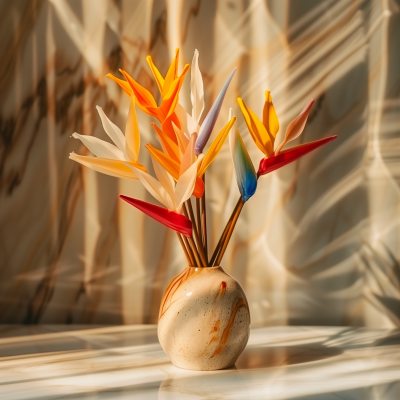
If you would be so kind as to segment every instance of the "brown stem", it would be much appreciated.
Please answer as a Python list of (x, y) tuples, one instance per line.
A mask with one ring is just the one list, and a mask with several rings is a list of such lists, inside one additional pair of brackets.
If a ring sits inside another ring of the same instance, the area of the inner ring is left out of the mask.
[(187, 237), (185, 236), (183, 236), (183, 239), (185, 243), (192, 266), (194, 267), (198, 266), (196, 264), (196, 261), (192, 250)]
[(241, 201), (240, 197), (233, 211), (229, 220), (226, 225), (224, 230), (215, 249), (209, 264), (211, 266), (213, 266), (216, 258), (218, 255), (221, 249), (221, 247), (225, 240), (231, 223), (238, 208)]
[(208, 261), (208, 254), (207, 233), (206, 215), (206, 211), (205, 186), (206, 183), (205, 178), (205, 174), (204, 172), (203, 178), (204, 186), (204, 190), (203, 195), (201, 199), (201, 203), (202, 225), (202, 229), (203, 237), (202, 235), (203, 244), (207, 261)]
[(189, 265), (189, 266), (193, 266), (189, 257), (189, 255), (180, 233), (176, 232), (177, 235), (181, 245), (186, 257), (187, 261)]
[(196, 198), (196, 221), (198, 230), (198, 234), (201, 239), (203, 235), (202, 232), (202, 227), (200, 211), (200, 199), (198, 198)]
[(240, 198), (239, 205), (236, 209), (234, 216), (231, 222), (229, 227), (228, 232), (222, 246), (221, 250), (218, 255), (216, 259), (215, 264), (216, 266), (220, 265), (223, 256), (228, 245), (235, 226), (241, 211), (244, 205), (242, 198)]
[(204, 253), (204, 249), (200, 238), (198, 234), (198, 232), (196, 224), (193, 210), (190, 198), (187, 202), (186, 201), (189, 210), (190, 218), (191, 219), (194, 226), (193, 230), (197, 246), (198, 252), (200, 256), (203, 266), (203, 267), (207, 267), (207, 261)]
[(189, 243), (193, 253), (194, 257), (196, 261), (196, 266), (199, 267), (203, 267), (203, 266), (201, 262), (197, 251), (196, 246), (192, 238), (188, 238)]
[[(199, 252), (197, 247), (195, 243), (192, 238), (188, 238), (195, 260), (196, 258), (196, 263), (198, 267), (203, 267), (202, 261), (201, 263), (200, 261)], [(193, 231), (195, 238), (197, 235), (197, 229), (196, 225), (195, 220), (190, 217), (186, 208), (186, 204), (184, 203), (183, 202), (182, 208), (183, 212), (186, 217), (187, 218), (191, 220), (193, 226), (192, 233)]]

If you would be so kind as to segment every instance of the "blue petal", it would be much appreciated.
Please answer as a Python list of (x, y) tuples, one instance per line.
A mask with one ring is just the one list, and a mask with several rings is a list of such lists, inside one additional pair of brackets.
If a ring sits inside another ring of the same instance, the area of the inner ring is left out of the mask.
[(209, 111), (203, 122), (199, 131), (199, 135), (195, 147), (195, 154), (197, 155), (201, 154), (211, 134), (219, 114), (222, 104), (225, 95), (231, 80), (237, 68), (235, 68), (225, 83), (223, 87), (213, 105)]
[(256, 191), (257, 185), (257, 176), (254, 167), (242, 140), (242, 139), (239, 133), (237, 136), (237, 143), (235, 148), (234, 161), (234, 165), (236, 172), (236, 177), (238, 186), (244, 202), (248, 200), (253, 196)]

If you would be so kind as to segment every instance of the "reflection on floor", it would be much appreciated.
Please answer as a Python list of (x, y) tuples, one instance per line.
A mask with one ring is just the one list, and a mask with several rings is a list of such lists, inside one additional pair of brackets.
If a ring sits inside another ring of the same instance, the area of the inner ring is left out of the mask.
[(159, 345), (155, 325), (103, 327), (67, 326), (9, 326), (0, 326), (0, 397), (8, 400), (25, 399), (189, 399), (301, 399), (326, 400), (331, 399), (398, 400), (400, 395), (400, 331), (343, 328), (337, 327), (302, 327), (262, 328), (253, 330), (247, 347), (233, 369), (211, 372), (201, 372), (181, 370), (173, 366)]

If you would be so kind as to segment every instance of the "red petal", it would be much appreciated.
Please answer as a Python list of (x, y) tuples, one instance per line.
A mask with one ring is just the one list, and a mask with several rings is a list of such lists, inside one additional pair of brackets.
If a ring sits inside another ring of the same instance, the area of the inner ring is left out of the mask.
[(190, 238), (192, 237), (192, 223), (189, 219), (182, 215), (159, 206), (136, 199), (123, 195), (118, 196), (123, 200), (135, 207), (147, 215), (151, 217), (164, 225)]
[(260, 162), (259, 169), (257, 175), (260, 176), (267, 174), (284, 166), (294, 161), (323, 145), (337, 138), (337, 135), (333, 136), (322, 139), (312, 142), (297, 146), (287, 150), (280, 152), (278, 155), (267, 158), (269, 159), (263, 158)]

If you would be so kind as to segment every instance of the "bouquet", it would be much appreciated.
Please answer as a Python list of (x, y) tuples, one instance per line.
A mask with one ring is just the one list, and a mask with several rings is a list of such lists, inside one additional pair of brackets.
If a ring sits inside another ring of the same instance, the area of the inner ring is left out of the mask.
[[(242, 98), (237, 99), (241, 112), (254, 143), (263, 153), (257, 173), (236, 125), (236, 118), (230, 109), (228, 121), (205, 152), (205, 147), (212, 133), (228, 88), (236, 69), (231, 73), (204, 119), (202, 117), (205, 108), (203, 82), (198, 63), (199, 52), (195, 50), (191, 68), (191, 115), (179, 104), (179, 93), (190, 67), (187, 63), (179, 76), (178, 71), (179, 49), (177, 49), (173, 60), (164, 78), (155, 65), (150, 56), (146, 58), (161, 95), (161, 104), (157, 104), (151, 93), (132, 78), (127, 72), (119, 70), (125, 79), (120, 79), (110, 74), (106, 75), (119, 85), (130, 99), (129, 110), (124, 132), (107, 117), (101, 107), (97, 108), (103, 127), (113, 144), (91, 136), (74, 133), (73, 137), (81, 141), (95, 156), (83, 156), (71, 153), (70, 158), (89, 168), (114, 177), (138, 180), (163, 207), (123, 195), (119, 197), (152, 218), (176, 232), (189, 266), (199, 268), (219, 266), (226, 250), (241, 211), (246, 202), (255, 194), (259, 178), (292, 162), (336, 138), (333, 136), (284, 150), (287, 144), (300, 136), (304, 129), (314, 100), (310, 100), (299, 114), (287, 127), (285, 137), (279, 145), (275, 145), (279, 124), (270, 91), (265, 91), (265, 100), (260, 118), (245, 103)], [(233, 166), (240, 197), (211, 256), (208, 251), (206, 203), (206, 170), (216, 157), (228, 137)], [(160, 150), (147, 143), (156, 178), (152, 176), (139, 161), (140, 136), (137, 119), (136, 108), (158, 121), (151, 124), (160, 144)]]

